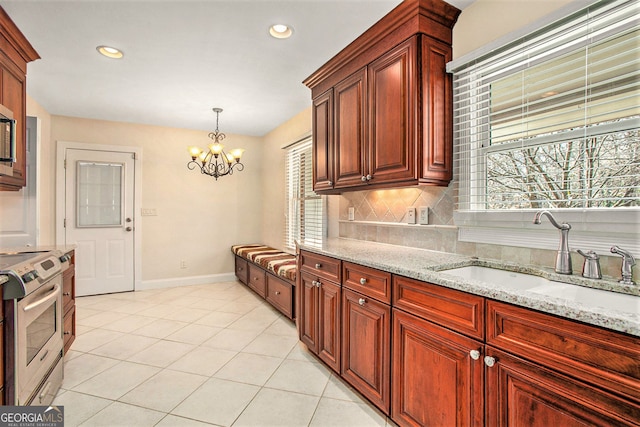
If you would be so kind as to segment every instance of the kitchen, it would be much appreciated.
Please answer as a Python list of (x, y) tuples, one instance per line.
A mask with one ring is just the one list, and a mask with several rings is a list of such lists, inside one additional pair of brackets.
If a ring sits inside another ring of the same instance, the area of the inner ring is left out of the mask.
[[(61, 141), (75, 141), (100, 145), (138, 146), (142, 148), (141, 198), (133, 219), (136, 233), (142, 233), (137, 239), (136, 258), (140, 260), (135, 276), (134, 289), (151, 291), (184, 285), (199, 286), (209, 283), (233, 280), (233, 257), (229, 250), (232, 244), (260, 242), (282, 249), (285, 167), (282, 147), (298, 140), (311, 132), (312, 108), (305, 108), (285, 122), (262, 136), (229, 135), (229, 144), (247, 149), (243, 159), (247, 170), (216, 181), (186, 170), (186, 145), (204, 145), (202, 131), (180, 129), (50, 114), (37, 100), (27, 96), (26, 114), (40, 119), (39, 189), (39, 245), (59, 244), (59, 180), (55, 178), (61, 169), (56, 151)], [(486, 243), (459, 238), (458, 230), (453, 226), (455, 202), (452, 187), (419, 187), (394, 190), (365, 190), (327, 196), (328, 236), (372, 240), (409, 247), (422, 248), (547, 267), (553, 265), (558, 232), (547, 222), (529, 226), (536, 236), (549, 232), (548, 241), (536, 247)], [(464, 9), (453, 29), (453, 45), (454, 59), (546, 16), (570, 2), (521, 3), (508, 6), (503, 3), (481, 0)], [(591, 235), (575, 225), (570, 235), (572, 247), (596, 250), (601, 255), (600, 263), (604, 275), (619, 279), (621, 257), (607, 256), (608, 248), (615, 244), (628, 248), (637, 229), (637, 214), (630, 231), (617, 224), (596, 232), (599, 238), (607, 238), (598, 246), (581, 246)], [(429, 206), (430, 226), (420, 229), (418, 225), (403, 225), (406, 208)], [(220, 127), (224, 130), (232, 119), (227, 108), (220, 117)], [(574, 259), (574, 275), (579, 276), (582, 259), (577, 255)], [(317, 62), (319, 66), (341, 49), (344, 43)], [(142, 209), (157, 213), (142, 216)], [(78, 272), (85, 267), (76, 259)], [(348, 221), (352, 206), (354, 221)], [(478, 230), (470, 227), (468, 233)]]

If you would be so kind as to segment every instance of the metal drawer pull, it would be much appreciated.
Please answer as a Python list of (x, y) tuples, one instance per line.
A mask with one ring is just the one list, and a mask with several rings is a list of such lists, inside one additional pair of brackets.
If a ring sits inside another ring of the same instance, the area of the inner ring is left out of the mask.
[(316, 269), (320, 269), (322, 266), (322, 264), (318, 263), (316, 263), (315, 266)]
[(480, 357), (480, 351), (478, 350), (471, 350), (469, 354), (470, 354), (470, 357), (474, 360), (478, 360)]
[(360, 298), (358, 301), (358, 302), (360, 306), (365, 306), (363, 305), (367, 302), (366, 301), (364, 298)]
[(314, 281), (316, 280), (312, 281), (312, 284), (317, 287), (320, 287), (321, 286), (321, 282), (319, 281)]
[(279, 291), (275, 291), (275, 295), (279, 295), (282, 293)]
[(360, 283), (361, 285), (365, 285), (367, 283), (367, 279), (363, 277), (364, 278), (360, 278)]
[(491, 367), (495, 365), (496, 361), (497, 360), (493, 357), (489, 356), (485, 356), (484, 361), (486, 365), (486, 366)]
[(64, 291), (63, 296), (69, 296), (72, 295), (68, 292), (65, 292)]
[(70, 331), (66, 331), (65, 330), (64, 335), (71, 335), (71, 332)]

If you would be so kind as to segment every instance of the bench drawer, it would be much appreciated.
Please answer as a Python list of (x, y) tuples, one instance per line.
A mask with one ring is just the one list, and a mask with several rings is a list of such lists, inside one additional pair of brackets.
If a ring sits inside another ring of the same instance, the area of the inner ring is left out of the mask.
[(248, 276), (248, 263), (246, 259), (236, 256), (235, 259), (235, 274), (238, 279), (239, 280), (246, 285)]
[(333, 258), (305, 251), (300, 251), (300, 261), (301, 269), (310, 273), (318, 277), (327, 279), (336, 283), (340, 283), (341, 273), (341, 261)]
[(293, 307), (293, 286), (290, 284), (270, 274), (267, 274), (266, 281), (267, 281), (266, 292), (266, 300), (290, 319), (293, 319), (294, 312)]
[(391, 303), (391, 274), (376, 269), (347, 262), (343, 262), (343, 286), (347, 287), (364, 295), (378, 300), (387, 304)]
[(264, 298), (266, 295), (266, 274), (264, 270), (258, 266), (251, 264), (248, 265), (249, 270), (248, 281), (247, 285), (255, 291), (259, 295)]

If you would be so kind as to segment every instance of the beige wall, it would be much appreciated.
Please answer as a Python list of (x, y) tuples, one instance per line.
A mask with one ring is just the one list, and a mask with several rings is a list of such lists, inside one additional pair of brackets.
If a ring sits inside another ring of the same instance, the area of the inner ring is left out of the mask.
[[(188, 155), (186, 147), (194, 144), (204, 148), (209, 142), (206, 131), (200, 131), (57, 116), (52, 117), (51, 144), (60, 141), (142, 147), (142, 204), (139, 208), (156, 209), (158, 215), (140, 217), (142, 232), (142, 281), (229, 273), (233, 271), (233, 259), (229, 249), (233, 243), (259, 240), (261, 224), (255, 219), (263, 204), (260, 186), (262, 171), (262, 146), (260, 138), (228, 134), (226, 140), (226, 146), (246, 148), (243, 159), (246, 169), (229, 177), (222, 177), (217, 181), (198, 172), (187, 170)], [(182, 270), (179, 263), (186, 260), (187, 268)]]
[(311, 106), (276, 128), (264, 137), (263, 163), (264, 173), (262, 179), (263, 206), (258, 218), (262, 225), (262, 243), (278, 248), (283, 247), (284, 223), (284, 191), (285, 181), (284, 168), (286, 151), (282, 148), (310, 134), (311, 130)]
[(534, 22), (569, 3), (582, 0), (476, 0), (472, 5), (464, 9), (460, 15), (453, 31), (453, 58), (457, 58), (483, 46), (488, 43)]

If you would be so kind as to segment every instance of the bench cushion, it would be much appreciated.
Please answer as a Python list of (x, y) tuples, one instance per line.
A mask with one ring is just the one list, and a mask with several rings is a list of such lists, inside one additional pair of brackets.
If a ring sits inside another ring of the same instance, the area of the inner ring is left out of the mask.
[(296, 281), (297, 270), (296, 259), (295, 255), (290, 254), (268, 246), (259, 244), (250, 244), (246, 245), (234, 245), (231, 249), (233, 253), (254, 263), (282, 278), (292, 281)]

